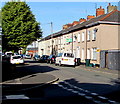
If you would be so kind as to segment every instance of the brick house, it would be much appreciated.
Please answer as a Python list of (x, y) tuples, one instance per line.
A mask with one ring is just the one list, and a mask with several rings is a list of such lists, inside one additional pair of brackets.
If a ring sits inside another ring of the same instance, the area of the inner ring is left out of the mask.
[[(120, 47), (118, 43), (119, 42), (119, 38), (118, 29), (120, 25), (119, 14), (120, 16), (120, 11), (119, 11), (115, 8), (112, 9), (114, 10), (108, 12), (105, 14), (104, 10), (101, 6), (100, 8), (96, 9), (96, 16), (92, 16), (88, 15), (87, 18), (87, 20), (82, 18), (77, 22), (75, 22), (75, 21), (71, 24), (76, 23), (75, 25), (68, 24), (64, 25), (62, 30), (56, 33), (50, 35), (39, 41), (38, 53), (41, 55), (42, 54), (40, 53), (49, 55), (54, 51), (53, 53), (56, 54), (62, 52), (70, 52), (75, 54), (76, 58), (81, 58), (81, 62), (84, 63), (85, 63), (85, 59), (90, 59), (91, 61), (91, 63), (99, 65), (103, 68), (106, 67), (110, 68), (114, 66), (116, 67), (110, 59), (110, 55), (111, 51), (112, 53), (117, 52), (117, 55), (111, 54), (111, 55), (116, 56), (119, 54)], [(111, 6), (110, 4), (107, 6)], [(44, 44), (44, 46), (42, 45), (40, 44)], [(115, 60), (117, 60), (116, 57)]]

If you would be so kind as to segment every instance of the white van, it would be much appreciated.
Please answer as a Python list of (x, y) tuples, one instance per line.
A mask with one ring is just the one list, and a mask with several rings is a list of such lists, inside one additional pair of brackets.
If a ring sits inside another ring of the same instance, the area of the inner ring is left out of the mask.
[(59, 53), (57, 57), (56, 58), (55, 65), (60, 65), (58, 66), (65, 65), (70, 65), (75, 66), (76, 62), (76, 58), (75, 58), (74, 54), (70, 53)]
[(11, 51), (9, 52), (5, 52), (5, 55), (10, 56), (13, 54)]

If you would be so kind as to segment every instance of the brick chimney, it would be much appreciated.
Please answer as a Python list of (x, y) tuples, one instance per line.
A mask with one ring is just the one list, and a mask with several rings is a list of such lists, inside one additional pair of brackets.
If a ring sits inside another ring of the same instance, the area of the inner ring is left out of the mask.
[(73, 21), (72, 25), (74, 26), (75, 25), (79, 24), (81, 22), (77, 21)]
[(88, 15), (87, 17), (87, 21), (88, 20), (96, 17), (93, 15)]
[(86, 19), (82, 18), (80, 18), (79, 22), (81, 23), (86, 21)]
[(104, 7), (103, 9), (101, 5), (100, 8), (96, 9), (96, 17), (101, 15), (105, 14), (105, 12)]
[(73, 24), (69, 23), (65, 25), (63, 25), (63, 29), (66, 29), (73, 26)]

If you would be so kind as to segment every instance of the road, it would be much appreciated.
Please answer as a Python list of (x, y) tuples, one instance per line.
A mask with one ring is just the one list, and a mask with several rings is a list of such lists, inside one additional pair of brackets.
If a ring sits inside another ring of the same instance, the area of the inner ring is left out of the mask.
[[(38, 63), (33, 61), (26, 60), (26, 64), (24, 65), (18, 65), (16, 66), (17, 68), (13, 76), (14, 79), (17, 78), (23, 77), (27, 75), (36, 74), (40, 74), (38, 73), (45, 74), (43, 73), (53, 75), (57, 78), (59, 78), (60, 79), (56, 82), (52, 84), (48, 85), (46, 85), (40, 88), (38, 87), (28, 91), (24, 91), (15, 92), (13, 91), (12, 93), (10, 92), (3, 91), (3, 94), (8, 97), (12, 95), (20, 95), (27, 99), (31, 99), (32, 101), (48, 102), (54, 104), (98, 104), (110, 104), (118, 102), (120, 102), (119, 97), (117, 94), (120, 92), (119, 88), (119, 84), (115, 83), (115, 79), (116, 81), (118, 77), (118, 74), (117, 73), (113, 73), (98, 71), (90, 70), (82, 68), (78, 66), (74, 68), (75, 67), (65, 66), (56, 66), (53, 64), (42, 63)], [(7, 104), (6, 99), (5, 101), (6, 102), (2, 101)], [(31, 79), (28, 79), (28, 81), (31, 81)], [(20, 100), (19, 102), (22, 101), (24, 100)], [(16, 101), (15, 99), (14, 103)]]

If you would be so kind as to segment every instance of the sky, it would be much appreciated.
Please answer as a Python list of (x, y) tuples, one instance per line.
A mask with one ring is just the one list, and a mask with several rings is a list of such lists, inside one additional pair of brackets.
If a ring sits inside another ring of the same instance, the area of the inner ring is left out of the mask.
[[(107, 7), (109, 2), (108, 1), (106, 2), (96, 2), (98, 1), (94, 2), (43, 2), (35, 1), (37, 2), (33, 1), (35, 2), (28, 1), (26, 0), (26, 3), (29, 5), (32, 12), (34, 14), (37, 21), (38, 22), (40, 23), (40, 26), (43, 32), (43, 37), (45, 37), (51, 34), (51, 26), (50, 24), (52, 21), (53, 25), (53, 33), (58, 32), (61, 30), (62, 30), (62, 26), (68, 23), (72, 23), (74, 21), (79, 21), (80, 18), (86, 18), (88, 14), (89, 15), (95, 15), (96, 13), (96, 8), (99, 8), (101, 6), (105, 9), (105, 13), (106, 13)], [(111, 2), (111, 5), (117, 5), (118, 7), (118, 2)], [(2, 2), (2, 7), (4, 4), (4, 2)], [(51, 0), (53, 1), (55, 0)]]

